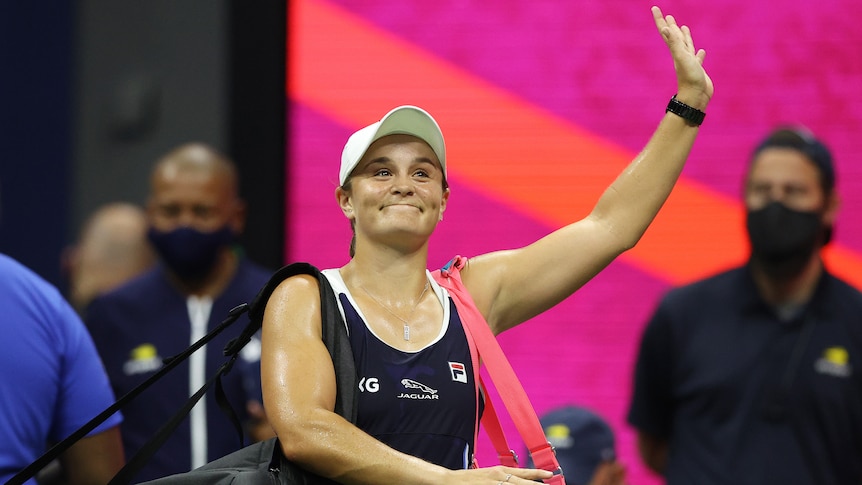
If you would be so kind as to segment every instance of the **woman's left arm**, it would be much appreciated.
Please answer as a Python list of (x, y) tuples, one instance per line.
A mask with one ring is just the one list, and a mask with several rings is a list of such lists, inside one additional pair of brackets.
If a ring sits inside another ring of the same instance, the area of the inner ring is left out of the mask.
[[(674, 113), (666, 112), (654, 133), (644, 148), (605, 191), (587, 217), (564, 227), (523, 248), (486, 254), (471, 259), (463, 272), (464, 282), (495, 333), (500, 333), (546, 310), (572, 294), (623, 252), (633, 247), (644, 233), (669, 195), (680, 174), (699, 130), (696, 124)], [(713, 84), (703, 67), (705, 51), (695, 49), (689, 27), (678, 25), (672, 15), (664, 16), (657, 6), (652, 11), (657, 29), (665, 41), (672, 56), (677, 77), (677, 100), (702, 112), (713, 95)]]

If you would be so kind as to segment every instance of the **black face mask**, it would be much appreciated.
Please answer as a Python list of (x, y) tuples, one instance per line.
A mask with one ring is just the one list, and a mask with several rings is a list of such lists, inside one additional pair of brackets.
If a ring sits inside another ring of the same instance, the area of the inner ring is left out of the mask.
[(150, 228), (147, 235), (162, 260), (181, 280), (189, 282), (199, 282), (208, 275), (215, 265), (220, 250), (235, 241), (235, 235), (228, 225), (212, 232), (202, 232), (189, 227), (180, 227), (171, 231), (163, 232)]
[(752, 259), (772, 277), (785, 278), (799, 274), (823, 240), (824, 231), (820, 212), (804, 212), (791, 209), (776, 200), (762, 208), (747, 212), (747, 228), (752, 249)]

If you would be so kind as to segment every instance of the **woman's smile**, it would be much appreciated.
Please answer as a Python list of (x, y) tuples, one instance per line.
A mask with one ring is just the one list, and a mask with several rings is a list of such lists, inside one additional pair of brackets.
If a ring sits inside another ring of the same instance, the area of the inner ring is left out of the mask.
[(403, 210), (412, 209), (418, 210), (420, 212), (424, 212), (420, 207), (414, 204), (407, 203), (401, 202), (397, 202), (399, 203), (384, 204), (380, 210), (390, 208), (395, 209), (399, 209)]

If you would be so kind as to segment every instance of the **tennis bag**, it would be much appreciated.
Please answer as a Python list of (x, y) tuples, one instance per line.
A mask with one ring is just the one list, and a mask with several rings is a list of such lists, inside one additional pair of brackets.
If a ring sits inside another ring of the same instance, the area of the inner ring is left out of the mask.
[[(255, 298), (248, 310), (249, 322), (240, 336), (225, 347), (225, 355), (235, 356), (261, 327), (265, 306), (276, 287), (285, 279), (300, 274), (308, 274), (317, 277), (320, 290), (322, 327), (322, 337), (332, 359), (336, 373), (337, 396), (334, 411), (355, 424), (357, 412), (357, 383), (354, 360), (346, 330), (340, 315), (336, 298), (328, 281), (315, 266), (305, 263), (295, 263), (284, 267), (275, 273)], [(283, 455), (277, 437), (252, 444), (194, 470), (146, 482), (149, 485), (253, 485), (261, 484), (284, 485), (337, 485), (332, 481), (307, 471), (286, 459)], [(127, 483), (122, 470), (110, 483), (122, 484)]]
[[(221, 377), (230, 370), (240, 351), (261, 328), (265, 307), (275, 288), (288, 277), (303, 274), (315, 276), (319, 283), (321, 302), (322, 338), (334, 363), (337, 392), (335, 412), (355, 424), (357, 412), (357, 382), (354, 361), (345, 326), (342, 321), (335, 296), (328, 281), (315, 266), (305, 263), (292, 263), (275, 272), (250, 303), (244, 303), (232, 309), (225, 320), (209, 333), (179, 354), (165, 359), (163, 367), (80, 428), (55, 445), (9, 480), (5, 485), (21, 485), (33, 477), (77, 441), (84, 437), (111, 416), (244, 315), (248, 316), (248, 322), (239, 336), (231, 340), (223, 349), (227, 360), (219, 369), (185, 404), (169, 421), (162, 426), (110, 481), (108, 485), (125, 485), (132, 482), (135, 476), (187, 416), (196, 403), (214, 384), (216, 400), (231, 420), (242, 444), (243, 436), (240, 421), (226, 400), (221, 384)], [(192, 471), (153, 480), (147, 483), (164, 485), (199, 484), (235, 484), (334, 485), (334, 482), (306, 471), (283, 457), (277, 438), (252, 444)]]
[[(242, 440), (241, 424), (224, 397), (220, 378), (230, 370), (240, 351), (261, 328), (265, 307), (275, 288), (288, 277), (303, 274), (315, 276), (318, 280), (321, 304), (322, 338), (333, 360), (337, 393), (334, 411), (352, 423), (356, 422), (358, 402), (355, 364), (346, 329), (342, 321), (336, 297), (328, 281), (317, 268), (307, 263), (293, 263), (278, 270), (263, 287), (250, 304), (244, 303), (231, 310), (227, 318), (211, 332), (181, 353), (165, 360), (165, 365), (156, 373), (17, 474), (5, 485), (21, 485), (75, 443), (185, 359), (245, 314), (249, 320), (240, 335), (225, 346), (224, 353), (228, 359), (212, 377), (187, 402), (135, 455), (108, 484), (125, 485), (131, 482), (139, 470), (161, 446), (204, 394), (215, 384), (215, 398), (229, 416)], [(497, 390), (506, 408), (527, 445), (536, 466), (554, 472), (554, 476), (545, 483), (565, 485), (564, 478), (551, 446), (544, 437), (537, 417), (523, 389), (489, 328), (464, 287), (459, 274), (465, 263), (464, 258), (456, 257), (443, 268), (433, 273), (435, 280), (449, 291), (464, 322), (477, 379), (481, 357)], [(239, 485), (261, 484), (284, 485), (337, 485), (333, 481), (307, 471), (283, 457), (277, 437), (252, 444), (194, 470), (144, 482), (148, 485)], [(517, 456), (507, 442), (492, 404), (488, 399), (481, 421), (497, 451), (500, 464), (519, 467)]]

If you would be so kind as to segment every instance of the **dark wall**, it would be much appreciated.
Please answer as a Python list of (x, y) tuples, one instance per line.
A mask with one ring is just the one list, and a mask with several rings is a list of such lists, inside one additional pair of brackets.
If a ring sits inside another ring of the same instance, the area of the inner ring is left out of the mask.
[(153, 161), (176, 146), (189, 141), (203, 141), (225, 152), (228, 144), (228, 10), (226, 0), (158, 0), (142, 2), (133, 0), (79, 0), (78, 5), (77, 59), (76, 68), (75, 167), (73, 221), (76, 228), (86, 215), (105, 202), (121, 199), (143, 204), (147, 191), (147, 181)]
[(187, 141), (203, 141), (229, 154), (239, 166), (242, 196), (249, 202), (249, 218), (243, 244), (252, 258), (271, 267), (281, 266), (283, 250), (285, 123), (284, 83), (286, 1), (170, 0), (81, 0), (79, 14), (75, 175), (73, 224), (77, 227), (86, 215), (105, 202), (122, 199), (143, 204), (147, 191), (147, 181), (153, 161), (172, 148)]
[(250, 257), (273, 268), (281, 265), (284, 252), (285, 56), (286, 0), (250, 2), (238, 0), (136, 0), (27, 2), (0, 2), (0, 86), (4, 95), (4, 114), (0, 120), (0, 250), (14, 256), (56, 284), (63, 286), (58, 266), (62, 247), (73, 240), (82, 221), (101, 204), (118, 200), (144, 203), (150, 167), (156, 158), (178, 144), (193, 140), (207, 142), (232, 156), (239, 166), (242, 196), (249, 202), (249, 218), (243, 243)]
[(240, 165), (242, 172), (242, 191), (250, 206), (249, 223), (246, 231), (244, 243), (250, 254), (258, 261), (274, 268), (285, 264), (286, 242), (286, 146), (289, 141), (286, 108), (286, 46), (287, 0), (244, 1), (236, 0), (230, 3), (231, 34), (229, 48), (231, 58), (228, 114), (230, 135), (228, 148)]
[(71, 111), (71, 56), (73, 48), (73, 21), (71, 1), (32, 2), (23, 0), (0, 1), (0, 92), (3, 100), (0, 118), (0, 251), (17, 259), (54, 283), (60, 283), (60, 254), (66, 233), (67, 221), (65, 214), (70, 202), (70, 186), (69, 182), (71, 147), (70, 121)]

